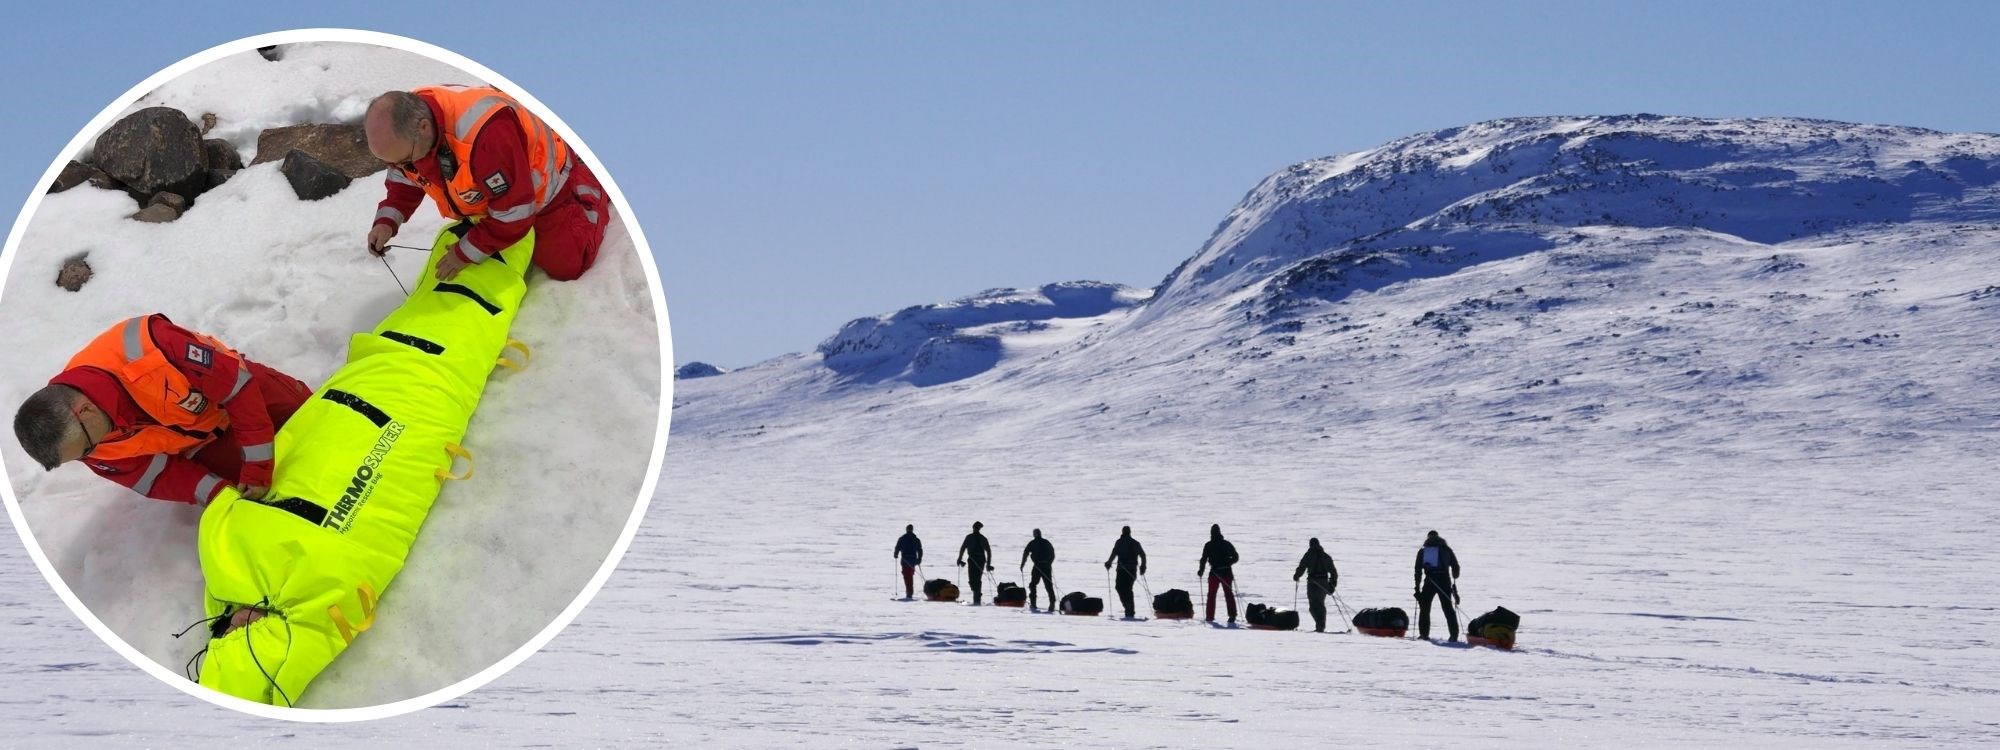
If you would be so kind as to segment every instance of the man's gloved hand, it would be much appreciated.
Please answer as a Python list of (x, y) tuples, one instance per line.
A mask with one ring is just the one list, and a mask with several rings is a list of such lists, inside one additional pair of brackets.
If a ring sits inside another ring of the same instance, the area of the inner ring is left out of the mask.
[(1104, 568), (1108, 570), (1112, 568), (1113, 563), (1109, 561), (1104, 563)]
[(967, 564), (963, 561), (958, 561), (957, 564), (958, 567), (965, 567), (966, 565)]
[(1295, 583), (1301, 580), (1301, 576), (1296, 574), (1295, 574), (1294, 579)]
[(384, 255), (388, 249), (387, 245), (390, 239), (396, 235), (396, 229), (387, 224), (377, 222), (367, 234), (367, 247), (370, 253), (377, 256)]
[(995, 569), (992, 565), (988, 564), (985, 569), (989, 572), (993, 572)]
[(1139, 574), (1144, 576), (1147, 570), (1146, 565), (1142, 564), (1139, 568)]
[(262, 500), (268, 492), (270, 488), (264, 486), (247, 485), (238, 487), (239, 494), (248, 500), (258, 501)]
[(1459, 593), (1455, 590), (1453, 593), (1453, 600), (1455, 605), (1462, 604), (1462, 599)]

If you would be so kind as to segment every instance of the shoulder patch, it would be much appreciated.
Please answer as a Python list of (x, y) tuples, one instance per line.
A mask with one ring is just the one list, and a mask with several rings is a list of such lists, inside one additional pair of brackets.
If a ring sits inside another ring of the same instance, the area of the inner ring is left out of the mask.
[(109, 464), (97, 462), (90, 462), (89, 465), (100, 472), (113, 474), (120, 473), (120, 470)]
[(181, 400), (177, 405), (181, 408), (191, 413), (198, 414), (204, 411), (207, 405), (206, 397), (198, 391), (191, 390), (187, 397)]
[(213, 352), (209, 348), (193, 342), (188, 342), (185, 356), (188, 361), (204, 367), (211, 366)]
[(510, 185), (503, 174), (497, 171), (486, 177), (483, 181), (492, 197), (497, 198), (503, 196), (508, 192)]
[(484, 197), (482, 191), (475, 189), (471, 189), (459, 193), (458, 197), (460, 201), (470, 204), (481, 202)]

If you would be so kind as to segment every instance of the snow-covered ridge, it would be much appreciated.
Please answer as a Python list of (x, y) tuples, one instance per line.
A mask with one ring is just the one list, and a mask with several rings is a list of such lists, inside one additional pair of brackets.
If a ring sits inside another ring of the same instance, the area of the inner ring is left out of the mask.
[(991, 368), (1001, 357), (1001, 334), (1045, 331), (1050, 320), (1094, 317), (1143, 302), (1146, 292), (1119, 285), (1089, 281), (1053, 283), (1034, 289), (993, 289), (947, 303), (913, 306), (893, 313), (852, 320), (817, 347), (826, 366), (843, 377), (864, 382), (898, 379), (922, 386), (960, 380)]
[[(1177, 267), (1159, 286), (1148, 319), (1212, 300), (1293, 270), (1293, 263), (1318, 258), (1322, 268), (1373, 262), (1393, 264), (1445, 250), (1459, 250), (1475, 262), (1545, 249), (1572, 228), (1598, 226), (1695, 229), (1772, 244), (1862, 225), (1915, 220), (1984, 221), (2000, 217), (2000, 136), (1798, 119), (1714, 119), (1636, 115), (1614, 117), (1505, 119), (1410, 136), (1372, 150), (1300, 163), (1268, 176), (1231, 211), (1201, 250)], [(1439, 247), (1438, 233), (1455, 234), (1450, 247)], [(1439, 270), (1449, 272), (1465, 264), (1447, 262)], [(1426, 247), (1415, 254), (1390, 248)]]

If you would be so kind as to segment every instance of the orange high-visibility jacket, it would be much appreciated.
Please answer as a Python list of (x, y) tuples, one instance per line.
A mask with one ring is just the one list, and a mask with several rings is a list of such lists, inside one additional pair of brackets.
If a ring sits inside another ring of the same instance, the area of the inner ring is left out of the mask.
[(446, 219), (486, 217), (489, 190), (470, 169), (474, 142), (482, 127), (500, 110), (511, 110), (520, 126), (527, 147), (534, 198), (533, 213), (538, 213), (559, 195), (571, 172), (570, 148), (546, 123), (511, 97), (495, 88), (444, 85), (415, 88), (413, 93), (433, 99), (444, 115), (435, 125), (441, 144), (451, 157), (448, 165), (441, 157), (440, 166), (448, 185), (431, 183), (416, 172), (392, 166), (428, 194)]
[[(229, 419), (219, 400), (200, 392), (156, 344), (150, 330), (151, 314), (122, 321), (98, 336), (68, 362), (65, 369), (92, 367), (114, 375), (139, 407), (158, 423), (128, 427), (106, 436), (88, 456), (105, 461), (162, 453), (193, 454), (229, 426)], [(219, 341), (200, 333), (188, 332), (212, 349), (211, 356), (235, 358), (240, 362), (240, 355)], [(237, 389), (247, 382), (249, 369), (241, 367)]]

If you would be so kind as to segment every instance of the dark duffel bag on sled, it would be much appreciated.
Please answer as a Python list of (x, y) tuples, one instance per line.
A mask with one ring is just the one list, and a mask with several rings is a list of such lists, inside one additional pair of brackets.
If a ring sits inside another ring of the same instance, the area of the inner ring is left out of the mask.
[(1300, 618), (1297, 611), (1253, 603), (1245, 609), (1245, 619), (1251, 628), (1275, 630), (1294, 630), (1299, 626)]
[(1406, 634), (1409, 624), (1408, 614), (1400, 608), (1391, 607), (1379, 609), (1371, 608), (1362, 610), (1355, 615), (1351, 623), (1364, 634), (1388, 637), (1402, 637)]
[(1154, 597), (1153, 602), (1155, 617), (1163, 619), (1182, 619), (1193, 618), (1194, 608), (1189, 592), (1179, 589), (1171, 589)]
[(1061, 598), (1060, 607), (1062, 613), (1073, 615), (1098, 615), (1102, 613), (1104, 604), (1102, 598), (1088, 597), (1082, 592), (1072, 592)]
[(935, 601), (956, 601), (959, 595), (959, 589), (951, 580), (941, 579), (934, 579), (925, 582), (923, 589), (928, 599)]
[(1472, 645), (1488, 646), (1508, 650), (1513, 648), (1520, 620), (1518, 615), (1503, 607), (1498, 607), (1493, 610), (1472, 620), (1467, 627), (1467, 642)]
[(997, 586), (992, 603), (998, 606), (1023, 606), (1027, 599), (1027, 591), (1016, 583), (1010, 582), (1003, 582)]

